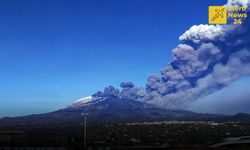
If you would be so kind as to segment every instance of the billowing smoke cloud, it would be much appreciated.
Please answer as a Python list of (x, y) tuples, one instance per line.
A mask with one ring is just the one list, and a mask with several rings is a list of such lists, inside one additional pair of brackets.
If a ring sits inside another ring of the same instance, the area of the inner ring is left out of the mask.
[(113, 86), (108, 86), (110, 87), (106, 87), (103, 92), (101, 91), (99, 91), (93, 95), (91, 96), (96, 97), (119, 97), (120, 93), (119, 89), (114, 88)]
[[(100, 94), (115, 95), (122, 98), (128, 98), (155, 104), (167, 108), (181, 108), (200, 97), (205, 96), (225, 87), (241, 77), (250, 75), (250, 35), (248, 29), (250, 25), (250, 18), (244, 19), (242, 25), (194, 25), (182, 35), (179, 38), (181, 44), (176, 47), (172, 52), (173, 54), (173, 58), (172, 62), (165, 66), (161, 71), (161, 75), (154, 75), (148, 78), (145, 89), (134, 87), (134, 83), (129, 82), (120, 83), (122, 88), (121, 92), (113, 87), (106, 88), (103, 93), (98, 93)], [(240, 6), (249, 6), (250, 4), (248, 0), (244, 0), (240, 2), (230, 2), (229, 5)]]
[(136, 87), (135, 86), (132, 82), (122, 82), (120, 85), (121, 89), (122, 88), (121, 92), (119, 89), (115, 88), (112, 86), (106, 87), (103, 92), (101, 91), (99, 91), (95, 94), (91, 96), (95, 97), (113, 97), (127, 99), (133, 99), (139, 101), (145, 101), (145, 98), (146, 92), (144, 88), (140, 88)]
[[(249, 19), (245, 19), (242, 25), (195, 25), (179, 37), (181, 44), (177, 46), (177, 48), (173, 49), (173, 61), (161, 70), (161, 76), (151, 76), (148, 80), (146, 87), (148, 100), (149, 103), (153, 103), (168, 108), (175, 108), (186, 107), (184, 106), (200, 97), (210, 94), (230, 84), (241, 77), (250, 75), (250, 35), (248, 29), (249, 23)], [(238, 6), (249, 6), (249, 1), (244, 1), (240, 2), (235, 2), (231, 5)]]
[(144, 101), (144, 100), (146, 93), (144, 88), (138, 88), (133, 86), (135, 85), (131, 82), (123, 82), (119, 85), (123, 88), (121, 91), (120, 96), (121, 98), (134, 99), (140, 101)]

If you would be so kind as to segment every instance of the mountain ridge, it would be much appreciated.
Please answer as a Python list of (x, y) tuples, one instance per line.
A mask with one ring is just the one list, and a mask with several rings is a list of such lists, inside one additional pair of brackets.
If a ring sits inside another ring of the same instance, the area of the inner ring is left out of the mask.
[(238, 120), (234, 118), (240, 118), (239, 115), (244, 117), (243, 121), (250, 121), (250, 115), (244, 114), (240, 114), (237, 116), (228, 116), (216, 114), (210, 114), (196, 113), (191, 111), (183, 110), (170, 110), (164, 109), (154, 105), (129, 99), (120, 98), (113, 96), (107, 97), (93, 97), (92, 100), (88, 100), (87, 102), (80, 105), (71, 105), (68, 107), (51, 112), (42, 114), (36, 114), (18, 117), (7, 117), (0, 119), (0, 126), (23, 125), (59, 125), (57, 124), (72, 125), (81, 124), (82, 118), (81, 113), (87, 113), (89, 114), (87, 118), (89, 123), (105, 123), (128, 122), (156, 121), (173, 120), (223, 120), (227, 121), (231, 119), (232, 120)]

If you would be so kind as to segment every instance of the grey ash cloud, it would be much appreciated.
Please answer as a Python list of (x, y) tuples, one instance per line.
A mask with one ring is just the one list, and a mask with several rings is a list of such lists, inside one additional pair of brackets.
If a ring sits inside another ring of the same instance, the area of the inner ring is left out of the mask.
[[(161, 70), (159, 75), (150, 76), (147, 81), (145, 88), (136, 88), (132, 82), (125, 82), (121, 83), (122, 90), (120, 91), (112, 87), (105, 88), (103, 95), (116, 95), (117, 97), (128, 98), (143, 101), (167, 108), (181, 108), (201, 97), (205, 96), (221, 89), (229, 85), (234, 81), (242, 77), (250, 75), (250, 43), (249, 24), (250, 18), (248, 18), (243, 21), (243, 25), (194, 25), (182, 35), (179, 37), (180, 43), (177, 47), (172, 50), (173, 60)], [(240, 3), (235, 3), (232, 5), (242, 5), (249, 6), (249, 1), (245, 1), (244, 4)]]
[[(186, 105), (200, 97), (210, 94), (227, 86), (236, 80), (244, 76), (250, 76), (250, 35), (248, 30), (249, 22), (249, 18), (245, 20), (243, 25), (194, 25), (182, 35), (179, 37), (181, 44), (172, 50), (173, 58), (172, 62), (162, 69), (160, 76), (151, 76), (148, 80), (146, 87), (147, 92), (150, 98), (148, 102), (153, 103), (168, 108), (178, 108), (185, 107)], [(250, 5), (247, 0), (244, 5)], [(243, 5), (238, 3), (232, 5)]]
[(136, 87), (135, 86), (132, 82), (123, 82), (120, 84), (121, 90), (112, 86), (109, 86), (105, 88), (103, 92), (101, 91), (99, 91), (93, 95), (91, 96), (96, 97), (113, 97), (129, 99), (133, 99), (139, 101), (144, 101), (146, 93), (145, 89), (144, 88), (140, 88)]

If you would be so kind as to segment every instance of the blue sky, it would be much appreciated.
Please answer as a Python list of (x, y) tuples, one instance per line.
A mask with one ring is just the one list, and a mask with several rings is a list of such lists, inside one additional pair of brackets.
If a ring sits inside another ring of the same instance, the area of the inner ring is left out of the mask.
[(159, 73), (159, 70), (171, 60), (171, 50), (177, 46), (179, 42), (178, 37), (194, 24), (207, 24), (207, 9), (209, 5), (221, 5), (227, 2), (223, 0), (150, 0), (77, 0), (73, 1), (65, 0), (0, 0), (0, 65), (0, 116), (11, 116), (52, 111), (66, 106), (79, 98), (93, 94), (96, 90), (102, 90), (105, 86), (110, 85), (119, 86), (120, 82), (125, 81), (132, 81), (138, 86), (144, 86), (146, 80), (149, 75)]

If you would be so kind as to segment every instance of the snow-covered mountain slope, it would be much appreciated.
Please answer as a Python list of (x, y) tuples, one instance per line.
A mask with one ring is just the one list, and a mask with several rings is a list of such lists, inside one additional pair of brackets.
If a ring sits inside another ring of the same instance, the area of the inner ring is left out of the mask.
[(76, 102), (66, 108), (76, 108), (86, 106), (95, 104), (100, 102), (106, 99), (107, 98), (99, 97), (88, 96), (83, 98), (82, 98), (76, 101)]
[(76, 102), (78, 103), (82, 103), (83, 104), (91, 101), (93, 98), (92, 96), (88, 96), (77, 100)]
[(77, 100), (76, 102), (69, 106), (70, 107), (76, 107), (86, 104), (90, 102), (94, 99), (92, 96), (88, 96)]

